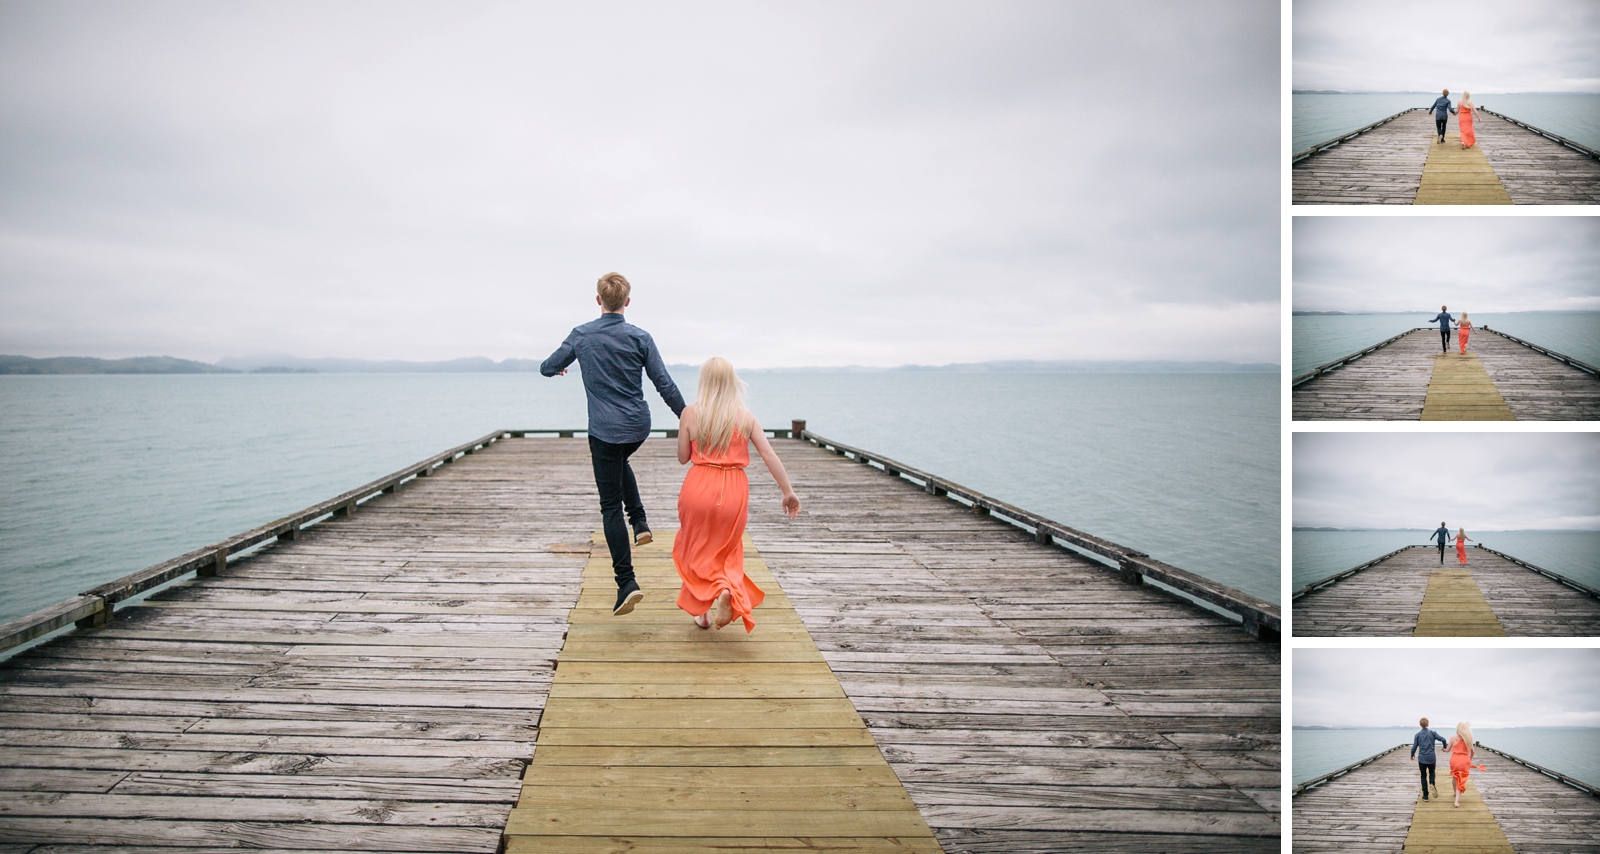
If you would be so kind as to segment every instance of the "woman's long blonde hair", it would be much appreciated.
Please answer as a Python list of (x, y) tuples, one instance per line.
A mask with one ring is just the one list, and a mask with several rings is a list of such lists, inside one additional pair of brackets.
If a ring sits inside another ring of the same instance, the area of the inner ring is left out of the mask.
[(1459, 539), (1466, 536), (1465, 533), (1464, 527), (1459, 527), (1457, 537)]
[(720, 357), (711, 357), (699, 369), (697, 395), (695, 404), (698, 434), (695, 438), (702, 452), (717, 452), (726, 448), (745, 411), (745, 399), (748, 386), (738, 378), (731, 363)]
[(1469, 722), (1459, 722), (1456, 727), (1456, 733), (1457, 737), (1464, 740), (1466, 744), (1471, 745), (1475, 744), (1475, 740)]
[(1466, 106), (1475, 108), (1475, 103), (1473, 102), (1469, 91), (1463, 90), (1463, 98), (1460, 106)]

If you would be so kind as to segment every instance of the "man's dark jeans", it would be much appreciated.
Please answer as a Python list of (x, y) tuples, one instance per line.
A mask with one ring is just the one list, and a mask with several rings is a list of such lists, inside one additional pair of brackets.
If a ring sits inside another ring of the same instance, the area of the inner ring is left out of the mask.
[(1424, 799), (1428, 798), (1429, 792), (1429, 785), (1432, 784), (1436, 789), (1435, 763), (1419, 763), (1419, 768)]
[(631, 540), (628, 528), (630, 522), (635, 529), (648, 528), (635, 476), (627, 459), (644, 443), (611, 444), (590, 436), (588, 440), (603, 519), (604, 532), (613, 563), (615, 578), (619, 588), (635, 578), (631, 560)]
[(1441, 566), (1444, 562), (1447, 545), (1442, 542), (1438, 544)]
[(1436, 136), (1443, 140), (1446, 133), (1448, 118), (1436, 118)]
[(1449, 352), (1450, 336), (1450, 332), (1446, 329), (1441, 329), (1442, 350), (1447, 353)]

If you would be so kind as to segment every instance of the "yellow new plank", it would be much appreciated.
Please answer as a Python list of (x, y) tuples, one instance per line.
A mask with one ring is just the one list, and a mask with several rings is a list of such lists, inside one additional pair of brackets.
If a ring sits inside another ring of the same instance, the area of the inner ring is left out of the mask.
[(1441, 779), (1441, 797), (1425, 801), (1418, 799), (1410, 828), (1403, 849), (1403, 854), (1513, 854), (1514, 850), (1492, 814), (1484, 803), (1469, 776), (1465, 791), (1461, 795), (1461, 807), (1453, 806), (1453, 780)]
[(678, 809), (656, 810), (624, 808), (602, 809), (598, 808), (519, 806), (511, 812), (506, 831), (507, 835), (614, 836), (623, 828), (633, 837), (682, 837), (739, 838), (757, 836), (903, 837), (927, 832), (919, 813), (908, 804), (905, 808), (881, 810), (817, 809), (774, 810), (706, 809)]
[(1414, 636), (1449, 636), (1504, 637), (1506, 633), (1468, 570), (1431, 570), (1414, 632)]
[(1435, 358), (1421, 416), (1423, 421), (1458, 420), (1517, 420), (1474, 353), (1460, 354), (1458, 350), (1450, 353), (1443, 353)]
[(540, 730), (537, 749), (554, 746), (573, 746), (766, 747), (872, 747), (876, 745), (868, 731), (859, 727), (794, 728), (693, 728), (554, 727)]
[(766, 851), (939, 852), (939, 846), (779, 586), (746, 538), (746, 572), (767, 594), (749, 634), (737, 623), (721, 631), (699, 629), (675, 604), (679, 580), (670, 558), (674, 531), (657, 531), (655, 542), (635, 550), (635, 572), (646, 598), (629, 615), (611, 616), (616, 589), (604, 540), (597, 534), (539, 726), (539, 739), (505, 832), (507, 851)]
[(1414, 204), (1513, 204), (1512, 200), (1479, 146), (1461, 150), (1459, 133), (1450, 132), (1443, 144), (1434, 143), (1430, 147)]
[(918, 836), (906, 838), (868, 838), (768, 837), (738, 839), (693, 837), (641, 839), (623, 834), (610, 837), (543, 836), (509, 837), (506, 854), (547, 854), (552, 851), (567, 854), (636, 854), (647, 851), (657, 854), (703, 854), (713, 851), (717, 854), (773, 854), (777, 852), (802, 852), (806, 854), (937, 854), (942, 850), (931, 837)]

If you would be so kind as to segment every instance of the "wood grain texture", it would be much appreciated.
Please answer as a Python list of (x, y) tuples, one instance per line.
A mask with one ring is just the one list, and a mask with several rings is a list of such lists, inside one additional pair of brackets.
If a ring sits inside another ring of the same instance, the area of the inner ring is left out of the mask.
[(1414, 636), (1446, 636), (1505, 637), (1506, 633), (1478, 587), (1469, 571), (1458, 569), (1438, 569), (1429, 571), (1429, 579), (1419, 611)]
[(1517, 420), (1479, 361), (1475, 352), (1462, 354), (1458, 351), (1438, 354), (1435, 358), (1420, 421), (1450, 421)]
[(1414, 201), (1416, 205), (1459, 204), (1513, 204), (1512, 199), (1490, 165), (1479, 144), (1467, 149), (1461, 149), (1460, 133), (1448, 130), (1443, 143), (1434, 142), (1430, 144), (1417, 195)]
[[(1301, 383), (1292, 390), (1291, 403), (1293, 420), (1422, 420), (1436, 364), (1451, 372), (1464, 365), (1452, 334), (1451, 347), (1455, 355), (1445, 355), (1436, 329), (1417, 330), (1351, 364)], [(1600, 420), (1600, 378), (1484, 330), (1474, 330), (1465, 359), (1475, 358), (1516, 421)], [(1504, 411), (1495, 406), (1479, 413), (1487, 420), (1504, 419)], [(1479, 389), (1477, 399), (1459, 398), (1460, 403), (1493, 404)], [(1446, 382), (1442, 378), (1439, 403), (1447, 403)]]
[(1520, 854), (1575, 854), (1600, 850), (1600, 799), (1481, 748), (1476, 753), (1478, 763), (1487, 767), (1486, 771), (1473, 771), (1470, 780), (1512, 847)]
[[(1293, 204), (1409, 204), (1424, 203), (1464, 204), (1477, 203), (1483, 187), (1462, 192), (1459, 199), (1447, 199), (1444, 193), (1419, 197), (1425, 168), (1436, 137), (1434, 121), (1429, 113), (1415, 111), (1330, 150), (1293, 164), (1291, 198)], [(1600, 204), (1600, 161), (1501, 119), (1480, 112), (1474, 128), (1478, 143), (1464, 155), (1479, 151), (1513, 204)], [(1450, 117), (1446, 136), (1459, 140), (1457, 118)]]
[[(664, 656), (692, 626), (658, 595), (631, 616), (677, 619), (648, 627), (645, 644), (617, 638), (606, 592), (579, 595), (599, 513), (584, 439), (505, 439), (342, 517), (232, 562), (225, 574), (171, 588), (101, 630), (68, 634), (0, 666), (0, 801), (7, 792), (111, 797), (73, 801), (77, 815), (7, 815), (3, 831), (54, 852), (109, 843), (176, 854), (251, 845), (270, 851), (493, 851), (515, 799), (530, 754), (594, 775), (584, 786), (618, 786), (624, 769), (660, 804), (676, 808), (686, 790), (712, 786), (759, 804), (765, 790), (800, 785), (821, 818), (905, 793), (946, 851), (1278, 851), (1279, 649), (1251, 640), (1231, 621), (1150, 587), (1124, 584), (1114, 571), (891, 476), (798, 441), (774, 441), (807, 505), (799, 520), (787, 520), (759, 460), (752, 467), (751, 537), (776, 585), (739, 659), (698, 661), (692, 681)], [(573, 717), (544, 743), (538, 718), (552, 697), (597, 705), (635, 698), (729, 702), (714, 720), (795, 711), (805, 725), (773, 729)], [(670, 528), (682, 473), (670, 441), (648, 440), (633, 460), (643, 496), (659, 527)], [(915, 838), (884, 837), (865, 847), (796, 834), (745, 838), (751, 849), (917, 851)], [(568, 660), (552, 671), (566, 635), (612, 646), (613, 660)], [(812, 701), (846, 698), (872, 740), (850, 735)], [(751, 681), (739, 669), (754, 657), (783, 678)], [(661, 850), (705, 851), (705, 837), (681, 837)], [(566, 850), (621, 850), (598, 836)], [(708, 745), (708, 734), (737, 731), (736, 745)], [(555, 672), (585, 677), (552, 695)], [(23, 810), (47, 814), (52, 807), (29, 794)], [(811, 656), (791, 644), (803, 633), (814, 640)], [(773, 766), (753, 776), (749, 750)], [(742, 788), (725, 770), (742, 767)]]
[[(1600, 634), (1600, 600), (1481, 549), (1467, 548), (1468, 561), (1464, 575), (1453, 549), (1447, 549), (1442, 564), (1436, 547), (1415, 546), (1352, 576), (1298, 598), (1293, 605), (1293, 632), (1298, 636), (1406, 636), (1446, 632), (1458, 628), (1474, 636), (1501, 636), (1496, 628), (1510, 636), (1588, 637)], [(1426, 625), (1419, 623), (1425, 595), (1434, 591), (1440, 598)], [(1469, 611), (1461, 607), (1469, 592), (1483, 602)], [(1431, 590), (1432, 582), (1448, 576), (1454, 584)], [(1490, 615), (1478, 610), (1487, 605)]]
[(1453, 782), (1447, 782), (1439, 797), (1417, 802), (1403, 849), (1403, 854), (1515, 854), (1513, 847), (1478, 793), (1475, 780), (1479, 772), (1474, 771), (1469, 777), (1465, 790), (1460, 795), (1460, 806), (1454, 804)]

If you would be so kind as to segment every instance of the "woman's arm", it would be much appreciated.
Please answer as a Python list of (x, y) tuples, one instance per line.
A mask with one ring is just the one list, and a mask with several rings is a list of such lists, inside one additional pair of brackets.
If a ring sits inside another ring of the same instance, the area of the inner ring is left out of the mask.
[(783, 494), (782, 507), (788, 517), (795, 518), (799, 513), (801, 504), (790, 483), (784, 466), (771, 447), (763, 430), (753, 415), (747, 412), (747, 435), (755, 445), (758, 452)]
[(680, 423), (677, 441), (677, 457), (680, 465), (688, 463), (691, 456), (691, 443), (697, 422), (694, 412), (693, 405), (687, 405), (683, 410), (679, 418)]

